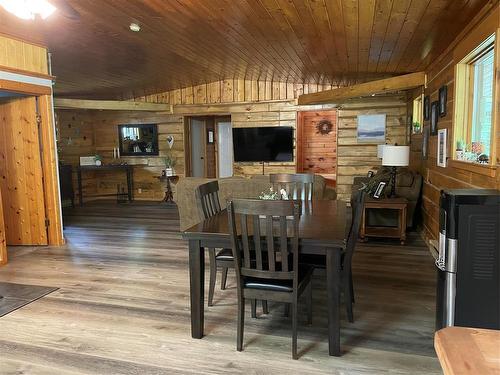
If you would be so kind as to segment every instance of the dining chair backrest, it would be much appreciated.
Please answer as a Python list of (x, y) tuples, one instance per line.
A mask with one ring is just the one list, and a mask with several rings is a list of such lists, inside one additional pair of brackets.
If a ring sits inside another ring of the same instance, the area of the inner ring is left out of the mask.
[(228, 215), (229, 229), (232, 242), (233, 256), (235, 260), (238, 283), (241, 277), (251, 277), (263, 279), (293, 280), (293, 287), (297, 286), (299, 237), (298, 228), (301, 207), (299, 201), (279, 201), (247, 199), (234, 199), (228, 203)]
[(273, 185), (274, 189), (279, 192), (282, 188), (286, 190), (290, 199), (308, 200), (312, 200), (313, 196), (314, 174), (270, 174), (270, 181)]
[(349, 232), (346, 243), (346, 247), (344, 259), (344, 268), (351, 267), (352, 259), (358, 238), (361, 224), (365, 198), (367, 194), (363, 191), (357, 191), (351, 200), (352, 216), (351, 224)]
[(202, 219), (206, 219), (213, 216), (221, 211), (221, 207), (218, 194), (219, 190), (218, 181), (212, 181), (198, 186), (195, 191), (196, 200), (199, 213)]

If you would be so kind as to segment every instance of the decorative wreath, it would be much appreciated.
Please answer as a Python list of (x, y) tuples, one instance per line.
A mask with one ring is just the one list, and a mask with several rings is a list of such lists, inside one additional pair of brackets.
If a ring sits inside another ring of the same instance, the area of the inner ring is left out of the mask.
[(317, 125), (316, 126), (317, 131), (319, 134), (326, 135), (330, 133), (332, 131), (333, 127), (332, 123), (328, 120), (324, 119), (320, 121), (319, 121)]

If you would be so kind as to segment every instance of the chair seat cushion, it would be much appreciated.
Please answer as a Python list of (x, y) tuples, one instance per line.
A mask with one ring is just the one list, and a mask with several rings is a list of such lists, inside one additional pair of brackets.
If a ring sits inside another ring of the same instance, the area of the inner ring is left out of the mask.
[(216, 260), (227, 261), (233, 261), (234, 259), (231, 249), (221, 249), (216, 255)]
[[(282, 292), (293, 292), (293, 280), (284, 280), (268, 279), (249, 277), (244, 278), (244, 288), (266, 290)], [(313, 268), (308, 265), (299, 265), (299, 273), (298, 284), (300, 285), (305, 279), (310, 277), (312, 273)]]

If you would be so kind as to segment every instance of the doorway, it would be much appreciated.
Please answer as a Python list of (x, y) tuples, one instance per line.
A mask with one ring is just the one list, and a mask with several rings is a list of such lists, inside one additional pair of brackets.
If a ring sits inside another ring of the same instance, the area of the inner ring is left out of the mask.
[(297, 153), (297, 164), (296, 168), (298, 173), (313, 173), (322, 175), (329, 186), (336, 186), (337, 162), (337, 110), (329, 111), (308, 111), (298, 112), (297, 121), (297, 133), (296, 137)]
[(213, 178), (230, 177), (233, 173), (233, 161), (232, 128), (230, 116), (192, 116), (187, 118), (186, 127), (187, 134), (186, 139), (186, 176), (192, 177)]

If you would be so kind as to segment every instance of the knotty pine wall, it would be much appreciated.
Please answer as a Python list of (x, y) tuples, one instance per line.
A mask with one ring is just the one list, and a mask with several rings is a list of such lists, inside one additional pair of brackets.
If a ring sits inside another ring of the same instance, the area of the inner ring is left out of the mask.
[[(422, 210), (423, 214), (424, 236), (429, 239), (437, 240), (439, 228), (439, 198), (440, 190), (445, 189), (472, 188), (500, 188), (500, 174), (498, 168), (500, 151), (497, 151), (497, 156), (492, 167), (481, 166), (450, 160), (453, 149), (453, 139), (455, 84), (454, 70), (457, 63), (492, 33), (497, 32), (497, 40), (500, 35), (498, 30), (500, 15), (498, 5), (478, 20), (474, 20), (472, 25), (457, 39), (450, 49), (443, 54), (428, 70), (428, 86), (424, 91), (425, 95), (430, 95), (431, 103), (438, 99), (438, 89), (444, 85), (448, 85), (447, 100), (447, 113), (445, 117), (439, 117), (438, 124), (438, 129), (447, 129), (447, 153), (448, 159), (446, 168), (437, 167), (437, 135), (430, 136), (428, 146), (428, 159), (423, 161), (421, 154), (423, 137), (419, 134), (411, 136), (411, 152), (410, 167), (422, 174), (424, 178)], [(497, 50), (496, 69), (496, 107), (496, 123), (500, 117), (500, 58)], [(421, 89), (413, 91), (409, 96), (408, 110), (411, 114), (413, 98), (422, 93)], [(500, 133), (497, 126), (496, 139), (497, 150), (500, 146)], [(430, 121), (424, 121), (424, 127), (430, 127)]]
[[(178, 160), (176, 171), (180, 176), (184, 174), (184, 164), (183, 125), (186, 116), (221, 115), (231, 115), (233, 127), (284, 126), (296, 126), (297, 111), (338, 109), (339, 122), (338, 135), (338, 163), (337, 188), (340, 199), (349, 199), (353, 177), (366, 174), (368, 170), (378, 167), (381, 161), (376, 156), (376, 144), (357, 144), (356, 134), (357, 128), (356, 116), (360, 114), (379, 113), (387, 113), (387, 143), (405, 144), (407, 135), (406, 118), (406, 95), (395, 95), (355, 99), (341, 105), (332, 104), (309, 106), (297, 106), (295, 98), (302, 93), (332, 88), (320, 85), (297, 85), (278, 83), (233, 80), (235, 81), (222, 81), (134, 99), (140, 101), (173, 104), (173, 115), (157, 114), (149, 115), (144, 112), (119, 113), (112, 111), (80, 111), (58, 110), (61, 158), (77, 165), (79, 156), (83, 151), (87, 155), (97, 152), (105, 157), (104, 161), (109, 163), (113, 145), (117, 145), (117, 125), (127, 123), (160, 123), (160, 157), (166, 150), (166, 135), (174, 134), (174, 153)], [(135, 199), (160, 199), (163, 195), (163, 187), (153, 178), (161, 172), (162, 160), (158, 157), (141, 158), (130, 157), (125, 158), (129, 163), (140, 164), (136, 169), (135, 182)], [(117, 180), (107, 175), (96, 174), (87, 180), (84, 188), (101, 192), (115, 192)], [(262, 165), (257, 163), (234, 163), (234, 175), (244, 176), (262, 173)], [(295, 173), (295, 162), (265, 164), (265, 173)], [(82, 127), (80, 141), (67, 145), (67, 124), (70, 120)], [(85, 140), (81, 139), (86, 132), (94, 134)], [(142, 188), (142, 194), (138, 193), (138, 188)]]
[(48, 74), (47, 51), (45, 47), (26, 42), (19, 39), (13, 38), (8, 36), (0, 35), (0, 67), (31, 72), (31, 73)]

